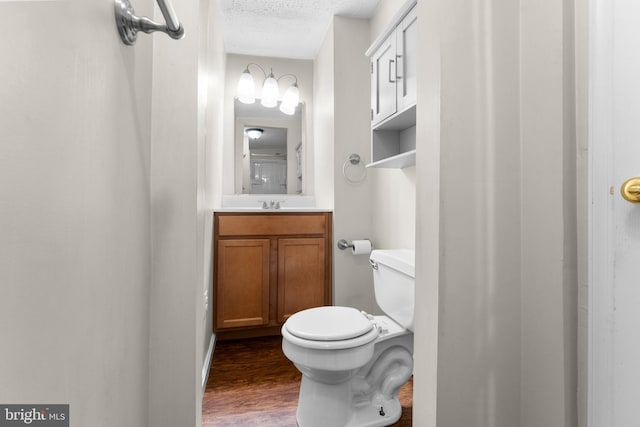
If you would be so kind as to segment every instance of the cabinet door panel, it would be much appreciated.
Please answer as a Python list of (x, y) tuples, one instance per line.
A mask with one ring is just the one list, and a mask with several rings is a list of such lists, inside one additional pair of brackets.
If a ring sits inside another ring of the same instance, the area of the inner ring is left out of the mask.
[(327, 260), (325, 242), (325, 238), (293, 238), (289, 239), (280, 239), (278, 245), (278, 321), (283, 322), (291, 315), (298, 311), (327, 304), (326, 297), (327, 282), (326, 265)]
[(372, 57), (372, 109), (373, 111), (372, 124), (375, 124), (396, 112), (396, 66), (396, 33), (394, 32), (389, 37), (380, 47)]
[(267, 325), (269, 321), (269, 285), (270, 239), (239, 239), (237, 240), (218, 240), (216, 302), (216, 329), (235, 327)]
[(415, 6), (403, 20), (396, 30), (397, 34), (397, 48), (398, 74), (397, 95), (398, 111), (416, 103), (417, 62), (416, 54), (417, 52), (417, 9)]

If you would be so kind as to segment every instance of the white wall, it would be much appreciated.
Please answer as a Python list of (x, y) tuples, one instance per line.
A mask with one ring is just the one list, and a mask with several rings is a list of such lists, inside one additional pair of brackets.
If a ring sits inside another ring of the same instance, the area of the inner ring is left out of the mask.
[[(0, 49), (5, 60), (0, 68), (0, 226), (0, 332), (3, 342), (0, 354), (0, 401), (4, 403), (70, 403), (71, 426), (148, 426), (149, 293), (150, 281), (150, 147), (152, 38), (143, 34), (134, 48), (123, 46), (114, 27), (113, 3), (101, 1), (78, 2), (0, 2), (0, 14), (5, 20)], [(148, 13), (152, 0), (139, 0), (135, 7)]]
[[(238, 81), (248, 63), (257, 63), (268, 73), (272, 68), (276, 79), (285, 74), (293, 74), (297, 77), (300, 94), (300, 100), (305, 103), (304, 109), (302, 134), (303, 142), (303, 188), (306, 194), (314, 195), (314, 170), (313, 155), (314, 149), (313, 120), (306, 120), (306, 117), (313, 117), (314, 111), (314, 95), (313, 91), (314, 77), (313, 62), (309, 60), (304, 60), (227, 54), (224, 101), (223, 194), (228, 195), (234, 194), (235, 168), (236, 161), (235, 156), (234, 133), (235, 129), (234, 118), (234, 102)], [(279, 83), (280, 99), (286, 90), (295, 80), (290, 77), (284, 77)], [(252, 66), (250, 70), (253, 76), (257, 87), (259, 87), (264, 77), (258, 68)]]
[(416, 224), (416, 285), (415, 293), (413, 415), (416, 425), (427, 427), (437, 427), (438, 383), (438, 354), (440, 290), (441, 223), (441, 144), (442, 120), (441, 101), (442, 60), (441, 23), (442, 15), (440, 11), (442, 3), (435, 1), (418, 3), (418, 36), (420, 48), (417, 59), (417, 66), (424, 78), (419, 79), (417, 86), (417, 102), (419, 106), (416, 128), (417, 145), (416, 150), (416, 213), (418, 220)]
[[(574, 46), (574, 5), (573, 1), (529, 0), (521, 3), (520, 18), (521, 67), (522, 194), (522, 299), (522, 426), (557, 425), (563, 422), (573, 426), (577, 421), (576, 396), (577, 383), (576, 322), (577, 313), (576, 168)], [(540, 169), (544, 164), (544, 174)]]
[(491, 20), (485, 19), (475, 7), (463, 8), (453, 1), (441, 6), (439, 19), (455, 15), (455, 25), (440, 26), (441, 60), (440, 99), (441, 116), (440, 139), (440, 237), (439, 316), (437, 407), (437, 426), (507, 427), (520, 425), (521, 384), (520, 277), (520, 153), (518, 112), (518, 63), (512, 59), (518, 55), (518, 7), (513, 2), (501, 1), (494, 4)]
[(370, 20), (370, 39), (372, 42), (387, 28), (394, 16), (401, 8), (407, 0), (381, 0), (378, 4), (374, 13)]
[(329, 209), (333, 209), (335, 204), (334, 199), (334, 176), (330, 168), (334, 163), (334, 138), (335, 120), (334, 107), (335, 103), (334, 70), (334, 24), (332, 20), (320, 49), (314, 61), (314, 78), (313, 82), (314, 100), (314, 112), (312, 116), (313, 126), (313, 137), (316, 144), (311, 161), (318, 176), (315, 180), (314, 193), (317, 205)]
[(416, 167), (408, 167), (403, 169), (378, 169), (370, 170), (370, 177), (374, 190), (371, 198), (372, 226), (372, 237), (376, 247), (385, 249), (396, 248), (415, 248), (416, 222)]
[[(369, 45), (369, 22), (365, 20), (336, 16), (332, 21), (322, 46), (314, 62), (314, 127), (317, 144), (314, 156), (316, 175), (316, 198), (321, 206), (334, 208), (333, 229), (333, 301), (335, 305), (353, 306), (374, 313), (380, 313), (373, 294), (371, 270), (366, 256), (353, 256), (350, 251), (339, 251), (336, 245), (338, 240), (372, 239), (371, 180), (367, 177), (362, 183), (351, 183), (343, 175), (343, 166), (351, 154), (359, 154), (364, 163), (368, 162), (370, 148), (369, 83), (369, 62), (364, 53)], [(351, 177), (360, 175), (362, 165), (354, 166), (349, 163), (347, 172)]]
[[(151, 149), (151, 207), (152, 284), (150, 293), (151, 309), (149, 387), (149, 425), (165, 427), (199, 425), (201, 416), (203, 359), (209, 344), (212, 329), (204, 323), (211, 320), (210, 294), (205, 300), (204, 291), (210, 284), (211, 219), (210, 208), (214, 194), (220, 186), (217, 172), (209, 169), (207, 154), (218, 150), (220, 120), (207, 114), (219, 114), (221, 106), (214, 101), (222, 96), (221, 87), (214, 83), (223, 79), (223, 66), (213, 64), (223, 57), (218, 31), (210, 32), (210, 26), (220, 22), (218, 2), (190, 0), (176, 4), (176, 11), (186, 31), (186, 37), (178, 42), (159, 34), (154, 41), (153, 94)], [(210, 302), (206, 312), (205, 302)]]
[(591, 73), (589, 69), (589, 0), (579, 0), (575, 2), (574, 31), (575, 42), (576, 98), (576, 185), (577, 197), (576, 201), (577, 261), (578, 286), (577, 305), (577, 318), (578, 344), (575, 350), (577, 354), (577, 410), (578, 426), (587, 427), (587, 419), (588, 401), (587, 397), (588, 339), (588, 243), (588, 205), (589, 201), (588, 190), (589, 146), (589, 77)]
[[(333, 21), (334, 107), (334, 118), (333, 177), (335, 207), (334, 218), (334, 304), (339, 305), (351, 306), (376, 314), (380, 312), (374, 298), (371, 268), (365, 255), (354, 256), (350, 250), (337, 250), (337, 241), (343, 239), (350, 240), (368, 238), (375, 240), (375, 231), (372, 226), (372, 219), (375, 209), (371, 207), (372, 185), (370, 170), (364, 182), (357, 184), (350, 183), (343, 175), (343, 166), (351, 154), (356, 153), (360, 155), (363, 162), (367, 163), (370, 155), (370, 96), (369, 59), (363, 54), (369, 46), (369, 22), (364, 20), (336, 16)], [(362, 164), (356, 167), (348, 163), (347, 173), (357, 175)], [(318, 181), (325, 178), (318, 176)]]
[(576, 283), (575, 180), (573, 42), (573, 16), (571, 4), (551, 1), (515, 3), (504, 0), (466, 2), (449, 1), (419, 2), (419, 34), (421, 49), (419, 91), (417, 167), (418, 195), (416, 306), (425, 308), (417, 311), (414, 396), (414, 420), (421, 426), (572, 426), (576, 424), (575, 291)]
[[(198, 201), (199, 234), (202, 240), (202, 253), (197, 257), (201, 264), (198, 268), (202, 275), (199, 279), (203, 298), (204, 315), (197, 320), (200, 324), (196, 331), (201, 338), (201, 353), (203, 362), (202, 381), (205, 383), (213, 351), (214, 338), (213, 330), (213, 209), (220, 207), (221, 203), (223, 170), (222, 165), (222, 156), (224, 140), (223, 126), (225, 70), (226, 66), (226, 55), (224, 48), (222, 29), (222, 16), (218, 0), (202, 0), (201, 26), (207, 30), (202, 31), (200, 45), (199, 87), (201, 92), (199, 98), (199, 126), (204, 126), (204, 144), (199, 145), (198, 160), (199, 164)], [(197, 297), (196, 304), (202, 301)]]

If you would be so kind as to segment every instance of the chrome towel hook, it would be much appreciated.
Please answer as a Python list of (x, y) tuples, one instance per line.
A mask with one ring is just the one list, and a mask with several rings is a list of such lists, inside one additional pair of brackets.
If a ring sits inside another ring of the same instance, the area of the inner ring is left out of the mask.
[(150, 33), (157, 31), (164, 32), (174, 39), (181, 39), (184, 35), (184, 29), (180, 23), (171, 5), (168, 0), (157, 0), (158, 5), (164, 17), (166, 24), (158, 23), (146, 17), (139, 17), (135, 15), (135, 12), (129, 0), (114, 0), (116, 24), (122, 41), (127, 45), (134, 45), (139, 31)]

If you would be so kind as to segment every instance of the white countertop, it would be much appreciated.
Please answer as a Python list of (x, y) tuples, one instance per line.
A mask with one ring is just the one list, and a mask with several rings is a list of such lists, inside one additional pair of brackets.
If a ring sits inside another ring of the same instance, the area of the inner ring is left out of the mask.
[(292, 208), (268, 209), (256, 208), (230, 207), (225, 208), (220, 208), (214, 209), (214, 212), (235, 213), (279, 213), (283, 214), (290, 213), (318, 212), (332, 212), (332, 209), (322, 208), (300, 207)]
[[(315, 197), (307, 195), (286, 195), (281, 194), (275, 195), (262, 195), (258, 194), (250, 195), (245, 194), (241, 195), (223, 195), (222, 200), (221, 207), (213, 210), (216, 212), (245, 213), (291, 213), (314, 212), (331, 212), (333, 209), (329, 209), (316, 207), (315, 201)], [(264, 209), (262, 205), (277, 205), (281, 206), (277, 209), (273, 208)]]

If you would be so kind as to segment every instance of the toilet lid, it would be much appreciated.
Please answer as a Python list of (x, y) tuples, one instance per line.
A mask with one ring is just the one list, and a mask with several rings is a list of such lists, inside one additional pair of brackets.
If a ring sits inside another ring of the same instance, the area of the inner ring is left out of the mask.
[(373, 327), (372, 323), (361, 312), (354, 308), (337, 306), (326, 306), (308, 309), (296, 313), (289, 318), (285, 325), (288, 332), (295, 336), (303, 339), (319, 341), (336, 341), (352, 339), (363, 335), (370, 331)]

